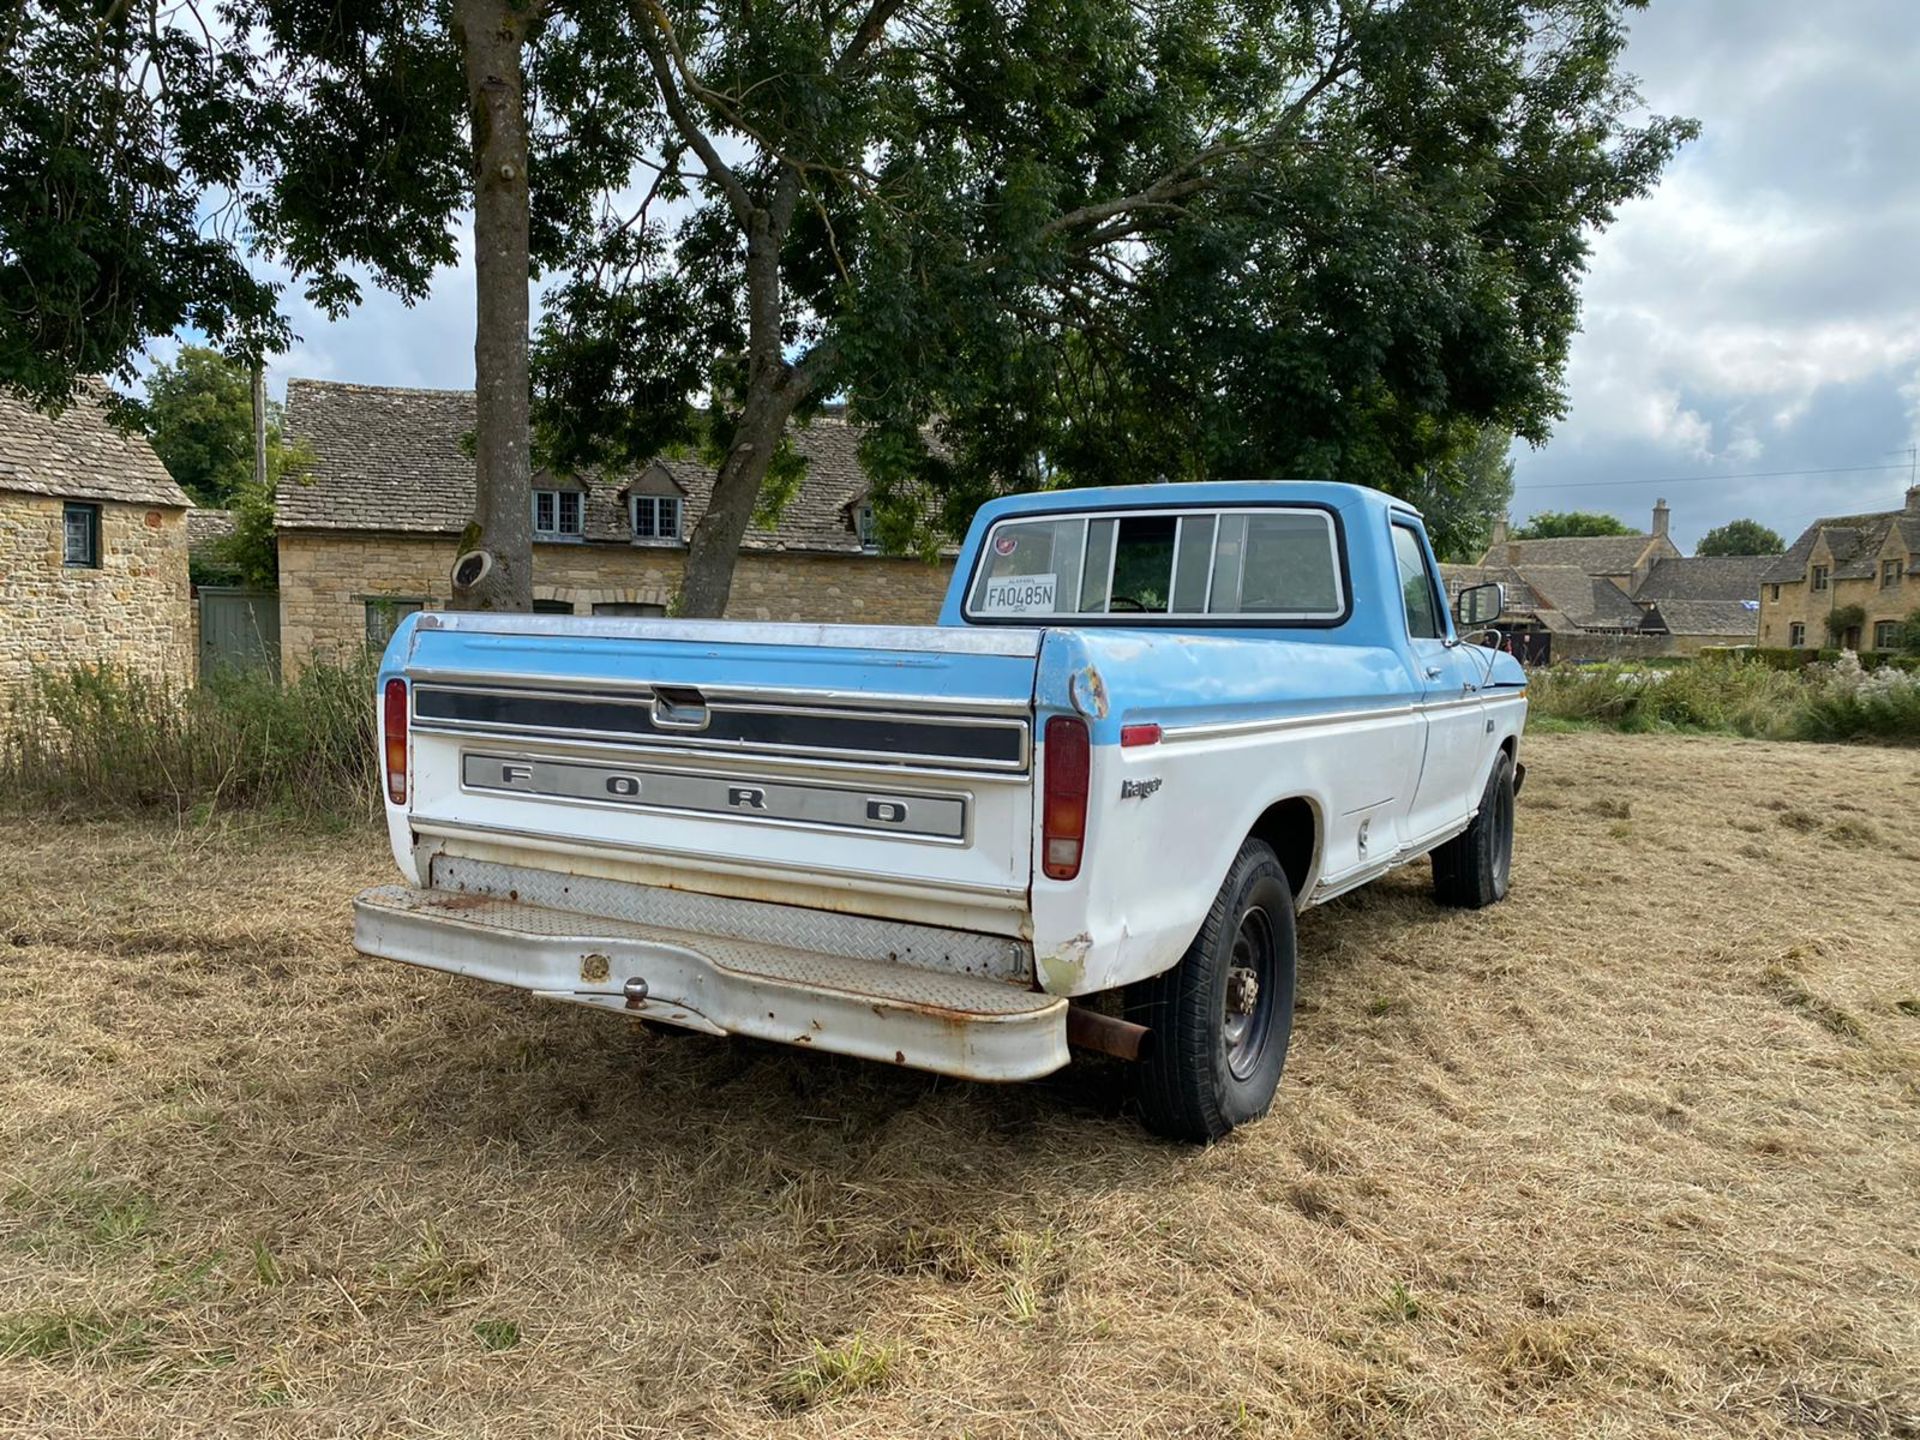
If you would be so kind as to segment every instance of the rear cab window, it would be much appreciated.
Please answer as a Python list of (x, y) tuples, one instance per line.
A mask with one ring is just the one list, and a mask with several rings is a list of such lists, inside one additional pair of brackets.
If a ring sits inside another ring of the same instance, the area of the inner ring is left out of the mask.
[(1006, 518), (995, 523), (984, 537), (963, 614), (972, 623), (1048, 623), (1064, 620), (1145, 623), (1335, 624), (1346, 617), (1347, 590), (1336, 523), (1329, 509), (1299, 506), (1096, 512)]

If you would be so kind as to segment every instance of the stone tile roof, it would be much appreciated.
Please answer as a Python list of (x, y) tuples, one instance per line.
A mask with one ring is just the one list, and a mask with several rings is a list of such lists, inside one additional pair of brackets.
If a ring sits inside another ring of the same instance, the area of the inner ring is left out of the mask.
[(1654, 601), (1648, 611), (1643, 629), (1664, 630), (1673, 635), (1708, 635), (1753, 641), (1758, 635), (1759, 600), (1692, 600), (1674, 598)]
[(1737, 602), (1758, 599), (1761, 583), (1777, 557), (1769, 556), (1695, 556), (1675, 558), (1665, 557), (1655, 560), (1633, 595), (1636, 600), (1664, 600)]
[(1890, 531), (1897, 531), (1909, 555), (1909, 573), (1920, 573), (1920, 490), (1909, 491), (1907, 507), (1903, 510), (1816, 519), (1781, 556), (1776, 558), (1761, 579), (1768, 583), (1797, 583), (1807, 580), (1810, 560), (1823, 534), (1834, 560), (1834, 579), (1873, 579)]
[(105, 409), (106, 386), (91, 380), (57, 417), (49, 416), (18, 396), (0, 392), (0, 489), (46, 496), (178, 508), (189, 507), (192, 503), (167, 472), (145, 437), (113, 426)]
[(234, 514), (231, 510), (200, 507), (191, 510), (185, 518), (189, 557), (198, 560), (208, 560), (213, 558), (212, 552), (215, 546), (233, 533), (235, 526)]
[(1657, 536), (1643, 534), (1628, 536), (1601, 536), (1507, 541), (1505, 557), (1493, 555), (1491, 549), (1484, 563), (1501, 561), (1530, 572), (1536, 567), (1571, 567), (1590, 575), (1629, 575), (1651, 549), (1661, 544)]
[[(471, 516), (476, 483), (466, 438), (474, 428), (473, 392), (364, 386), (295, 378), (289, 381), (284, 426), (290, 440), (310, 446), (315, 461), (306, 476), (283, 478), (276, 497), (281, 528), (458, 534)], [(860, 552), (850, 513), (869, 488), (856, 456), (861, 432), (841, 418), (824, 415), (793, 431), (794, 446), (809, 460), (806, 480), (772, 529), (749, 528), (742, 548), (753, 551)], [(631, 487), (668, 480), (687, 498), (684, 534), (703, 516), (716, 478), (713, 469), (692, 459), (660, 458), (635, 475), (545, 478), (538, 483), (587, 492), (583, 529), (585, 539), (625, 543), (632, 539), (624, 498)]]
[(1642, 620), (1642, 610), (1610, 580), (1573, 565), (1544, 565), (1528, 564), (1521, 571), (1526, 584), (1548, 605), (1559, 611), (1577, 627), (1598, 629), (1638, 629)]

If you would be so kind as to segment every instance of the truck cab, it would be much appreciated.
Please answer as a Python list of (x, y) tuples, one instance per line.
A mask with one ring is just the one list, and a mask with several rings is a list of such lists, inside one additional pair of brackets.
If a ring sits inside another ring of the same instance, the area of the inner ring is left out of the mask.
[(1469, 590), (1451, 615), (1420, 517), (1401, 501), (1360, 487), (1304, 482), (1238, 482), (1061, 491), (1008, 497), (982, 507), (962, 547), (938, 625), (924, 628), (442, 614), (412, 616), (393, 637), (381, 669), (381, 740), (392, 848), (404, 881), (359, 897), (355, 931), (362, 950), (710, 1033), (740, 1033), (984, 1080), (1021, 1080), (1054, 1071), (1081, 1045), (1130, 1059), (1148, 1124), (1183, 1138), (1214, 1140), (1270, 1106), (1292, 1029), (1295, 913), (1428, 854), (1442, 903), (1481, 907), (1507, 892), (1526, 680), (1515, 661), (1470, 636), (1498, 617), (1499, 587)]

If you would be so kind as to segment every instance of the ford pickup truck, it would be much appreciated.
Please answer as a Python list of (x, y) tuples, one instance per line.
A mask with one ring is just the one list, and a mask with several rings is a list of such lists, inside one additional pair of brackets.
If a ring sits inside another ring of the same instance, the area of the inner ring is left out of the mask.
[(1207, 1142), (1268, 1110), (1285, 1061), (1295, 1012), (1295, 914), (1427, 855), (1440, 904), (1477, 908), (1504, 898), (1509, 880), (1526, 678), (1512, 657), (1468, 640), (1499, 615), (1499, 586), (1464, 591), (1452, 613), (1419, 514), (1367, 488), (1311, 482), (1225, 482), (1040, 492), (989, 502), (971, 525), (937, 626), (824, 625), (431, 613), (410, 616), (391, 639), (380, 674), (379, 735), (392, 852), (405, 881), (358, 897), (355, 940), (361, 951), (716, 1035), (745, 1035), (976, 1079), (1013, 1081), (1052, 1073), (1080, 1046), (1129, 1059), (1144, 1121), (1162, 1134)]

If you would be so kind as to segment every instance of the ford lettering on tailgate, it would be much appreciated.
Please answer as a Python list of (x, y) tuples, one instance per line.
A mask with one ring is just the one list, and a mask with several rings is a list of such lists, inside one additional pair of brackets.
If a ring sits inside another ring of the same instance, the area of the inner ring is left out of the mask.
[(465, 752), (462, 774), (465, 789), (868, 831), (960, 842), (966, 835), (966, 799), (961, 796), (906, 793), (755, 779), (509, 754)]

